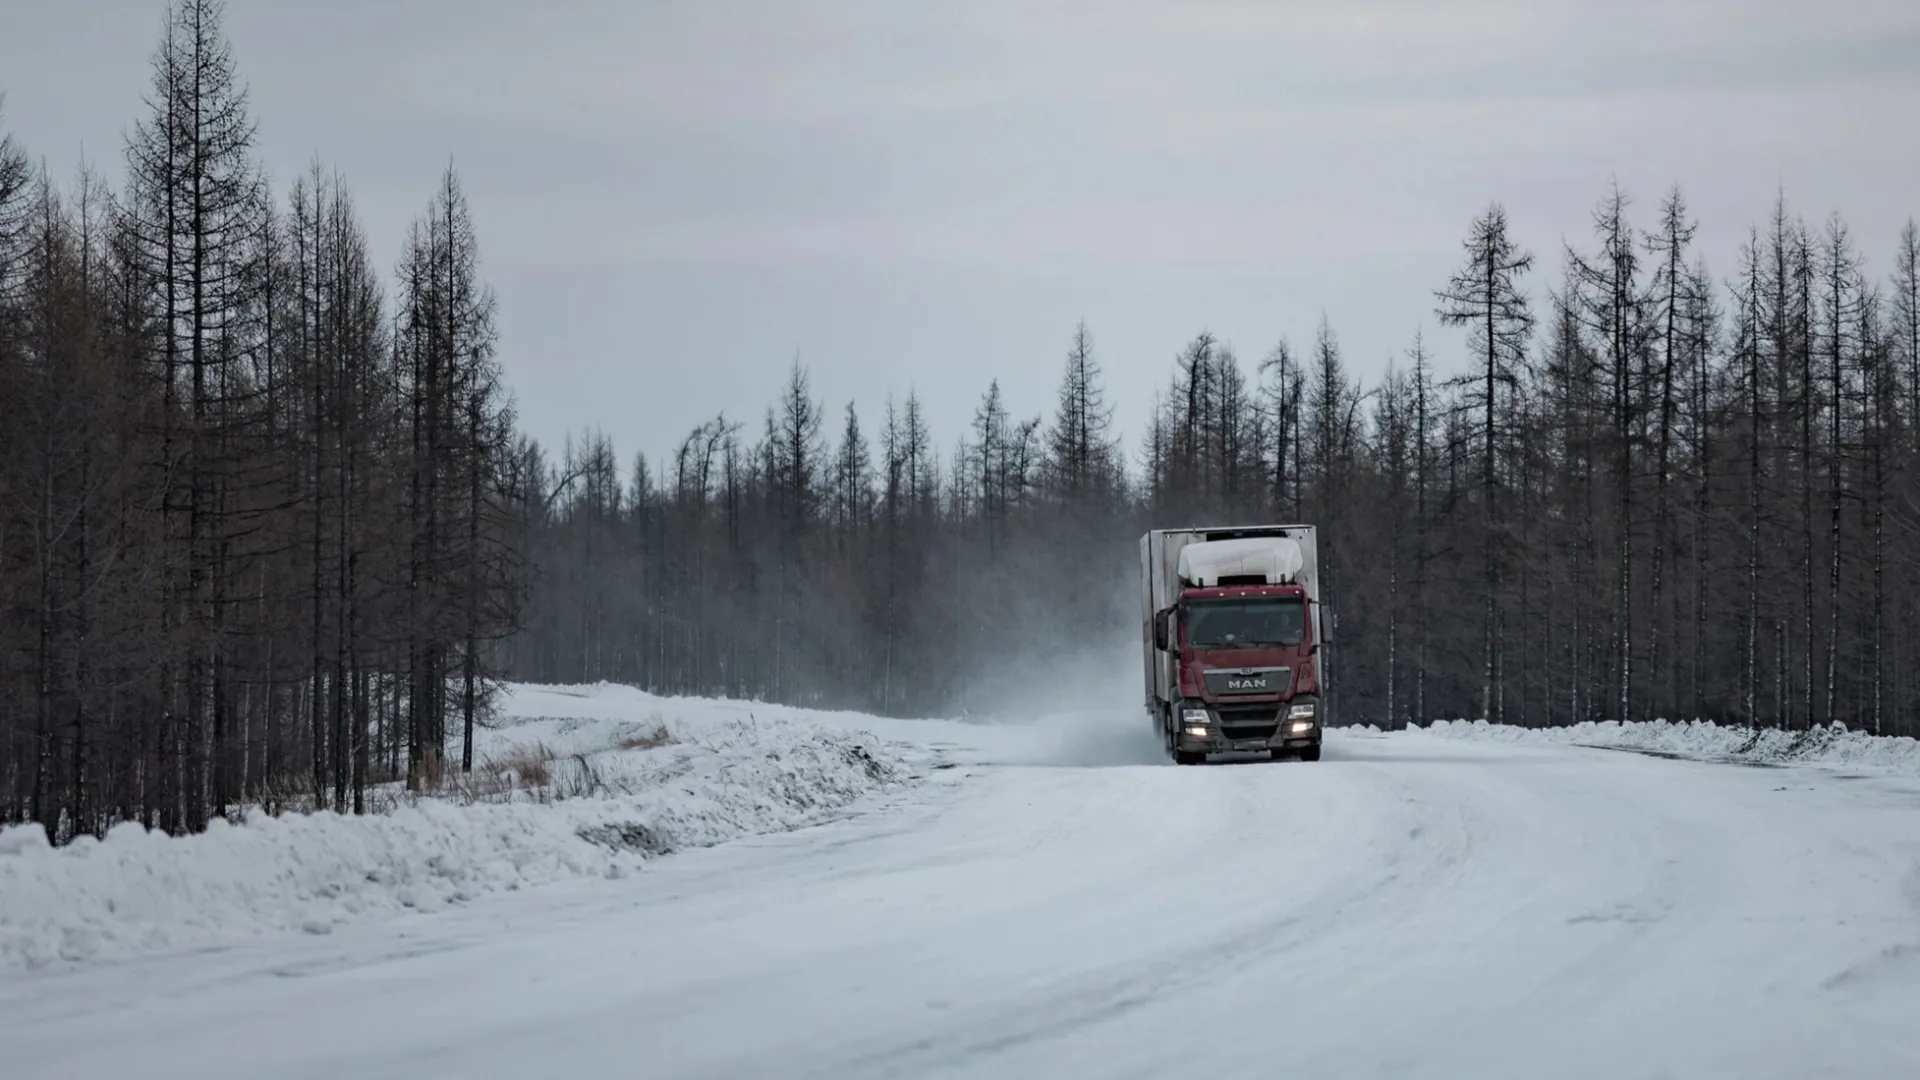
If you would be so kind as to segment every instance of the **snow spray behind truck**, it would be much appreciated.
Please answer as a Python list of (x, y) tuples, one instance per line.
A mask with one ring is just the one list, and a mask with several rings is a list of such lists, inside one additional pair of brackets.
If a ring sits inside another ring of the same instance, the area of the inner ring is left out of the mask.
[(1325, 627), (1333, 621), (1322, 613), (1314, 525), (1286, 525), (1153, 530), (1140, 540), (1146, 706), (1167, 752), (1180, 764), (1199, 764), (1211, 753), (1253, 752), (1318, 761), (1325, 722)]

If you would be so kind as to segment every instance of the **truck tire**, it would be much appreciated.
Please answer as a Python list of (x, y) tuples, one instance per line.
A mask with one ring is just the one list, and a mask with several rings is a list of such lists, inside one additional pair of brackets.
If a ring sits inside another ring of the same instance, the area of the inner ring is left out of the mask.
[(1321, 760), (1321, 746), (1318, 742), (1309, 747), (1302, 748), (1298, 753), (1300, 760), (1304, 762), (1316, 762)]
[(1205, 763), (1206, 755), (1205, 751), (1180, 751), (1176, 750), (1173, 757), (1178, 765), (1200, 765)]

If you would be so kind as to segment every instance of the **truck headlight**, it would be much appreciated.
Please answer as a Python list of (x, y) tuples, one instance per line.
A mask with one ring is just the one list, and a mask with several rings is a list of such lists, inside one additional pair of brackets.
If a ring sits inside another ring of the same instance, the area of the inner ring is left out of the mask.
[(1294, 734), (1304, 734), (1312, 731), (1315, 723), (1311, 720), (1293, 721), (1291, 724), (1291, 732)]
[(1316, 710), (1315, 703), (1310, 701), (1292, 704), (1287, 714), (1289, 720), (1309, 719), (1313, 718)]
[(1185, 728), (1187, 735), (1195, 737), (1206, 737), (1208, 733), (1208, 728), (1204, 725), (1191, 725)]
[(1209, 720), (1208, 712), (1203, 708), (1188, 708), (1183, 711), (1183, 719), (1185, 723), (1204, 724)]

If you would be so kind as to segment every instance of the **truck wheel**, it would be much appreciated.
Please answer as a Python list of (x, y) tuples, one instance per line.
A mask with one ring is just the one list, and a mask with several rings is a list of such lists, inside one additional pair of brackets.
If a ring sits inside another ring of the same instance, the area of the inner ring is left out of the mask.
[(1204, 764), (1207, 755), (1204, 751), (1180, 751), (1176, 750), (1174, 755), (1176, 763), (1180, 765), (1197, 765)]
[(1321, 745), (1317, 743), (1309, 747), (1302, 748), (1299, 752), (1298, 757), (1304, 762), (1315, 762), (1321, 760)]

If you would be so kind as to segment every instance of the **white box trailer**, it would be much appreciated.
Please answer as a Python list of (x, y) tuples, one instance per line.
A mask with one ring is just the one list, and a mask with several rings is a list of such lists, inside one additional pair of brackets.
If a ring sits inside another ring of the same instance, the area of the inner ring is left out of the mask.
[(1326, 652), (1333, 621), (1321, 602), (1316, 526), (1300, 524), (1150, 530), (1140, 540), (1143, 650), (1146, 708), (1171, 757), (1192, 764), (1212, 753), (1255, 752), (1317, 760), (1326, 721)]

